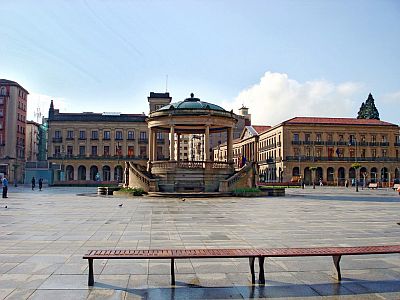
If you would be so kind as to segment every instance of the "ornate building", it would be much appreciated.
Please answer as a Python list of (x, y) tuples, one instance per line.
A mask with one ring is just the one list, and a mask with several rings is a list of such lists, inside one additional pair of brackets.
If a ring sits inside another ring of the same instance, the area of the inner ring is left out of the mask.
[[(234, 153), (235, 157), (244, 157), (244, 160), (257, 162), (260, 181), (269, 182), (284, 182), (295, 181), (301, 178), (308, 184), (312, 181), (312, 168), (316, 168), (315, 180), (320, 180), (331, 185), (343, 185), (346, 180), (350, 182), (356, 178), (356, 171), (351, 165), (358, 162), (361, 166), (358, 178), (360, 182), (380, 182), (383, 186), (387, 182), (400, 181), (400, 134), (398, 125), (378, 120), (368, 119), (297, 117), (285, 121), (273, 127), (261, 132), (252, 132), (251, 128), (246, 127), (240, 140), (235, 140)], [(214, 159), (219, 159), (224, 148), (214, 149)]]
[[(133, 161), (144, 166), (147, 164), (148, 154), (148, 131), (145, 114), (95, 113), (60, 113), (54, 106), (52, 101), (49, 111), (48, 124), (48, 161), (60, 165), (60, 169), (54, 181), (112, 181), (123, 182), (123, 168), (125, 161)], [(171, 101), (168, 93), (152, 93), (148, 98), (150, 110), (163, 106)], [(159, 133), (156, 138), (156, 153), (162, 159), (168, 152), (168, 140), (164, 138), (164, 133)]]

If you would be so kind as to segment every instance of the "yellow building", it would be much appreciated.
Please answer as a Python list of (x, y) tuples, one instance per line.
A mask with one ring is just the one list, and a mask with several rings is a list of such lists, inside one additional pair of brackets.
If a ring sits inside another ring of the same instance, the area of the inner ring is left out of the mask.
[[(95, 113), (60, 113), (58, 109), (54, 109), (53, 100), (49, 109), (48, 126), (48, 161), (61, 167), (56, 175), (55, 182), (64, 181), (111, 181), (122, 182), (125, 161), (133, 161), (137, 164), (146, 166), (148, 158), (148, 130), (145, 114)], [(170, 93), (151, 93), (148, 99), (151, 112), (171, 102)], [(156, 132), (156, 153), (158, 158), (162, 159), (168, 156), (169, 146), (164, 132)]]
[[(346, 118), (331, 118), (297, 117), (285, 121), (260, 133), (256, 131), (252, 134), (250, 129), (246, 128), (241, 139), (236, 141), (234, 147), (234, 156), (245, 156), (244, 160), (257, 162), (260, 182), (284, 182), (297, 181), (301, 178), (307, 184), (312, 183), (312, 168), (316, 168), (314, 181), (332, 185), (343, 185), (346, 181), (350, 183), (356, 179), (356, 171), (351, 165), (358, 162), (361, 166), (358, 173), (359, 182), (378, 182), (385, 186), (389, 182), (400, 181), (400, 135), (398, 125), (378, 120)], [(214, 159), (219, 160), (217, 155), (218, 149), (214, 148)]]

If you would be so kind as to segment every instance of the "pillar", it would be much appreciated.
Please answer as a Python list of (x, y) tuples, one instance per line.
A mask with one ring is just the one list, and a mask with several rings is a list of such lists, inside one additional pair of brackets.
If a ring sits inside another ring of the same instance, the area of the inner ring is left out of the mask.
[(204, 153), (204, 161), (206, 161), (206, 162), (210, 160), (209, 157), (210, 140), (210, 136), (209, 125), (206, 125), (205, 128), (205, 136)]
[(181, 135), (179, 132), (177, 135), (177, 161), (180, 161), (181, 148), (180, 141)]
[(175, 133), (174, 129), (174, 125), (173, 124), (170, 128), (170, 160), (175, 160), (175, 142), (174, 137)]
[(227, 130), (227, 162), (230, 163), (233, 161), (233, 130), (230, 126)]
[(153, 161), (153, 155), (152, 157), (153, 149), (153, 145), (154, 147), (152, 140), (153, 135), (152, 134), (153, 130), (150, 126), (148, 134), (149, 137), (148, 142), (148, 153), (149, 161)]
[(157, 159), (157, 145), (156, 141), (157, 135), (156, 137), (156, 132), (153, 128), (152, 133), (151, 141), (152, 145), (152, 161), (156, 161)]

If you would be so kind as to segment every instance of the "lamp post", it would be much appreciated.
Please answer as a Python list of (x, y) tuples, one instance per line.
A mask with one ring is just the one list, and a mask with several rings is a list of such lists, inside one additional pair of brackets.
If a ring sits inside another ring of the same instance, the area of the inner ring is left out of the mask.
[(353, 138), (355, 139), (351, 141), (350, 141), (349, 145), (352, 145), (353, 141), (354, 141), (355, 149), (355, 154), (354, 152), (355, 160), (355, 161), (353, 165), (352, 166), (355, 170), (355, 182), (356, 192), (358, 192), (359, 191), (358, 186), (358, 170), (361, 166), (357, 161), (357, 141), (355, 137)]
[(60, 177), (60, 181), (63, 181), (65, 177), (64, 164), (65, 150), (64, 145), (62, 145), (61, 154), (60, 152), (61, 156), (61, 168)]

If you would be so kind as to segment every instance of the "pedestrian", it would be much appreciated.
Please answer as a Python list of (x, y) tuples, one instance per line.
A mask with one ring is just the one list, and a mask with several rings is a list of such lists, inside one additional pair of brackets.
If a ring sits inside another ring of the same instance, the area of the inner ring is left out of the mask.
[(39, 187), (39, 191), (42, 191), (43, 180), (41, 177), (38, 182)]
[(348, 187), (348, 180), (346, 178), (345, 183), (345, 187)]
[(319, 181), (319, 185), (322, 186), (323, 186), (322, 178), (320, 178)]
[(32, 190), (34, 190), (36, 181), (35, 182), (35, 177), (32, 177), (31, 184), (32, 182)]
[(8, 198), (7, 194), (8, 190), (8, 181), (6, 177), (4, 176), (2, 179), (2, 188), (3, 186), (2, 193), (2, 198)]

